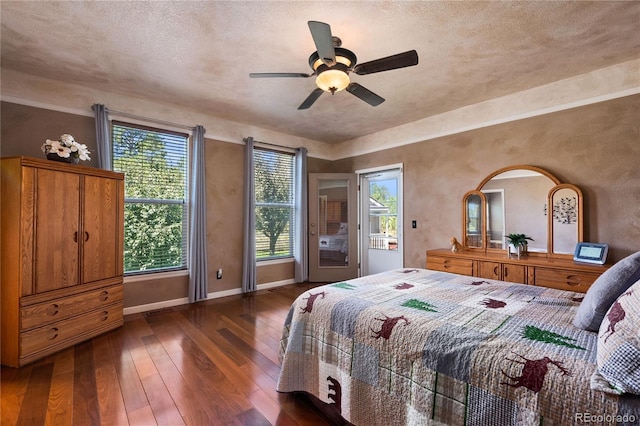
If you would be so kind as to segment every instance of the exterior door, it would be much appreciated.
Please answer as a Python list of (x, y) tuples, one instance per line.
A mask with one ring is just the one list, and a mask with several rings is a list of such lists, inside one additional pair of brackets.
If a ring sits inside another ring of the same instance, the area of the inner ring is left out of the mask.
[(358, 276), (357, 205), (357, 182), (355, 174), (318, 174), (310, 173), (309, 179), (309, 282), (332, 282), (350, 279)]
[(392, 169), (364, 173), (360, 173), (361, 239), (361, 249), (362, 253), (361, 266), (361, 275), (368, 275), (404, 267), (403, 255), (402, 210), (402, 170), (399, 166)]

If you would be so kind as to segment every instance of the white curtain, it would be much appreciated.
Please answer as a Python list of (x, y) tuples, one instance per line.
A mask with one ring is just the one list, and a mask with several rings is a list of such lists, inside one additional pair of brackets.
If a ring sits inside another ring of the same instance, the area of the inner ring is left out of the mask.
[(256, 277), (255, 227), (255, 200), (254, 193), (255, 189), (254, 176), (254, 159), (253, 155), (254, 147), (254, 142), (252, 137), (245, 138), (245, 158), (244, 203), (244, 237), (243, 260), (242, 292), (247, 293), (252, 292), (257, 290)]
[(194, 128), (193, 137), (191, 179), (189, 203), (190, 211), (189, 267), (189, 299), (191, 303), (201, 300), (206, 300), (208, 296), (207, 241), (206, 210), (207, 212), (206, 197), (205, 162), (204, 137), (205, 129), (199, 125)]
[(92, 104), (92, 110), (94, 111), (96, 132), (97, 154), (98, 167), (107, 170), (112, 170), (112, 163), (111, 140), (109, 128), (108, 110), (106, 108), (103, 104)]
[(307, 179), (307, 148), (297, 148), (295, 158), (295, 175), (296, 179), (295, 196), (295, 239), (294, 243), (295, 277), (295, 282), (300, 283), (308, 280), (308, 202)]

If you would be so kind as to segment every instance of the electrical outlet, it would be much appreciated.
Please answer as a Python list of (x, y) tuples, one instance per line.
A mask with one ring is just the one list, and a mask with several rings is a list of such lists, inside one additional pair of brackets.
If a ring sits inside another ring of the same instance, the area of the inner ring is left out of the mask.
[(217, 279), (222, 279), (223, 270), (222, 269), (218, 269), (217, 272)]

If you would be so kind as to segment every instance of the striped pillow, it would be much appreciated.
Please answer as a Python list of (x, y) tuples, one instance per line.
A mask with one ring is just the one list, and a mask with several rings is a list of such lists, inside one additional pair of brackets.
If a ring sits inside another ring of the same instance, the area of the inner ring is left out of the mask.
[(615, 301), (607, 312), (599, 330), (597, 349), (597, 364), (600, 375), (606, 379), (612, 387), (619, 391), (640, 395), (640, 279)]

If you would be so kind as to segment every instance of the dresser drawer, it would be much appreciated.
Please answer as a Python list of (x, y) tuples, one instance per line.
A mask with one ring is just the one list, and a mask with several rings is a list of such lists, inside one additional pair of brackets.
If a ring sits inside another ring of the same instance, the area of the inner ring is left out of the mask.
[(122, 302), (123, 298), (123, 285), (117, 285), (61, 298), (55, 299), (45, 302), (21, 308), (21, 329), (26, 330), (50, 323), (55, 321), (59, 321), (70, 317), (118, 302)]
[(79, 337), (85, 337), (90, 334), (96, 335), (103, 331), (111, 325), (123, 323), (123, 302), (119, 303), (77, 316), (60, 321), (22, 333), (20, 337), (20, 356), (22, 357), (45, 349), (51, 346), (56, 346), (63, 345), (67, 341), (75, 343)]
[(466, 259), (450, 258), (435, 256), (431, 255), (427, 257), (427, 269), (453, 273), (464, 275), (473, 276), (473, 260)]
[(598, 273), (594, 273), (575, 271), (571, 271), (556, 269), (551, 269), (540, 267), (535, 267), (535, 285), (571, 291), (586, 293), (593, 282), (597, 279), (600, 274)]

